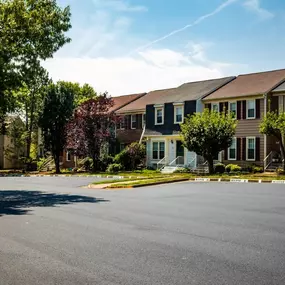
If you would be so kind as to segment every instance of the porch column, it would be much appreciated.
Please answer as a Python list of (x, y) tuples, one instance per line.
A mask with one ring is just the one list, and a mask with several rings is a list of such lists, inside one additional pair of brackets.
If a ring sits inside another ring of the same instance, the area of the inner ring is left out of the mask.
[(169, 164), (170, 163), (169, 158), (169, 139), (167, 138), (165, 138), (165, 150), (166, 164)]

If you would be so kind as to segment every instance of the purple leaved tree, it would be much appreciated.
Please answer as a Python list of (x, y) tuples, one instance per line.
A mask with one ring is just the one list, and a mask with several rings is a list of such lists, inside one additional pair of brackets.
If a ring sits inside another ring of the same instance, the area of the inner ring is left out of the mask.
[(115, 117), (113, 113), (109, 111), (114, 104), (112, 98), (106, 93), (96, 97), (96, 98), (87, 100), (80, 105), (74, 112), (73, 118), (70, 121), (67, 126), (67, 149), (72, 150), (76, 156), (89, 156), (93, 161), (93, 171), (98, 170), (98, 166), (102, 149), (106, 146), (114, 136), (115, 121)]

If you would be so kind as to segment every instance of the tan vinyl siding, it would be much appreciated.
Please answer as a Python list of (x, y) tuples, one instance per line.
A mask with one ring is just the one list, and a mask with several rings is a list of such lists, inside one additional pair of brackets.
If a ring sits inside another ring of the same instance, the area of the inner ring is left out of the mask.
[[(242, 119), (238, 120), (238, 122), (235, 137), (239, 138), (252, 137), (259, 137), (260, 139), (260, 161), (256, 162), (252, 161), (246, 161), (230, 160), (222, 161), (226, 164), (237, 164), (242, 166), (243, 165), (252, 165), (253, 163), (262, 165), (263, 164), (264, 156), (264, 135), (259, 132), (259, 127), (263, 117), (265, 108), (264, 107), (264, 99), (259, 96), (260, 97), (256, 97), (238, 98), (236, 99), (234, 98), (230, 100), (224, 100), (221, 102), (226, 102), (239, 101), (255, 99), (260, 99), (260, 118), (258, 119)], [(216, 101), (207, 102), (207, 104), (210, 103), (218, 103), (222, 101), (218, 101), (214, 100)], [(243, 109), (241, 105), (241, 118), (243, 118)]]
[(260, 161), (264, 161), (264, 135), (259, 132), (259, 127), (262, 120), (262, 118), (264, 114), (264, 101), (262, 98), (260, 101), (260, 119), (242, 119), (238, 121), (236, 132), (236, 137), (241, 137), (239, 138), (248, 137), (259, 137), (260, 139)]

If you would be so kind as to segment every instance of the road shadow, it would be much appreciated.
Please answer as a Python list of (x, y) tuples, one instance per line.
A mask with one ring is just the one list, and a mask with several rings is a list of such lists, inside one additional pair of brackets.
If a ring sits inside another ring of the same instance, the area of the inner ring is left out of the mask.
[(101, 198), (97, 198), (85, 196), (76, 195), (60, 194), (43, 192), (39, 191), (17, 190), (5, 190), (0, 192), (0, 217), (6, 215), (23, 215), (27, 214), (31, 211), (30, 207), (55, 207), (61, 205), (66, 205), (76, 203), (89, 203), (110, 202)]

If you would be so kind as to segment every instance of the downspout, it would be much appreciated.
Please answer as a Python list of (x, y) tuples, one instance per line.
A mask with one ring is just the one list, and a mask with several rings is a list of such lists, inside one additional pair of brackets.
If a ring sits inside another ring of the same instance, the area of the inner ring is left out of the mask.
[(141, 144), (145, 133), (146, 128), (146, 124), (145, 124), (140, 138), (139, 143), (140, 144)]

